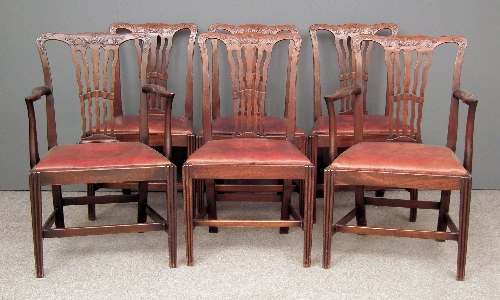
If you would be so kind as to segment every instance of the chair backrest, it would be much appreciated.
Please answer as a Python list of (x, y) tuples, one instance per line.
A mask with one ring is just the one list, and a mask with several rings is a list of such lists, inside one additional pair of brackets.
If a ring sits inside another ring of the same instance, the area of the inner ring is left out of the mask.
[[(371, 35), (359, 35), (353, 39), (353, 47), (356, 58), (356, 83), (361, 86), (364, 80), (361, 71), (363, 66), (360, 60), (362, 53), (362, 43), (368, 41), (380, 44), (384, 48), (385, 58), (385, 64), (387, 68), (387, 82), (386, 97), (388, 105), (388, 114), (390, 122), (388, 141), (399, 141), (422, 142), (421, 133), (421, 125), (425, 92), (428, 79), (428, 72), (433, 59), (433, 54), (436, 47), (446, 43), (456, 43), (458, 48), (454, 63), (452, 90), (452, 101), (453, 99), (453, 92), (460, 89), (460, 78), (463, 58), (466, 48), (466, 41), (463, 37), (455, 36), (430, 37), (426, 36), (398, 36), (386, 37)], [(355, 107), (355, 143), (362, 141), (362, 122), (362, 108), (361, 97), (357, 96)], [(450, 124), (448, 135), (455, 135), (455, 142), (448, 141), (449, 145), (456, 144), (456, 133), (449, 132), (457, 129), (455, 125)]]
[[(192, 121), (193, 117), (193, 64), (194, 46), (198, 32), (198, 28), (196, 24), (190, 23), (170, 24), (156, 23), (134, 24), (118, 22), (110, 25), (110, 32), (114, 34), (121, 30), (126, 30), (132, 33), (147, 33), (151, 38), (151, 51), (148, 62), (146, 79), (148, 84), (158, 85), (168, 90), (169, 64), (173, 58), (170, 56), (172, 48), (174, 44), (174, 36), (184, 30), (188, 30), (190, 35), (188, 40), (187, 47), (186, 81), (185, 104), (185, 116)], [(164, 113), (165, 102), (160, 98), (153, 94), (148, 94), (148, 100), (150, 113)], [(115, 115), (123, 115), (121, 98), (117, 99)], [(141, 52), (142, 50), (139, 43), (136, 43), (137, 51)], [(140, 60), (141, 56), (138, 56), (140, 65)], [(170, 76), (175, 76), (175, 74), (170, 74)]]
[(219, 62), (218, 56), (214, 62), (210, 62), (208, 45), (213, 45), (212, 41), (219, 42), (225, 46), (230, 67), (232, 86), (233, 109), (235, 120), (235, 128), (233, 137), (264, 137), (263, 119), (266, 114), (265, 108), (267, 96), (268, 70), (272, 56), (272, 52), (278, 42), (287, 41), (292, 45), (289, 47), (286, 84), (286, 112), (285, 117), (287, 121), (286, 139), (293, 142), (296, 122), (296, 83), (298, 58), (302, 40), (298, 34), (289, 33), (283, 34), (240, 33), (234, 34), (212, 33), (207, 32), (200, 35), (198, 41), (201, 53), (203, 74), (202, 81), (203, 108), (202, 112), (203, 132), (204, 143), (212, 139), (211, 129), (213, 102), (211, 88), (215, 88), (210, 79), (210, 68)]
[[(219, 23), (209, 25), (208, 32), (216, 32), (236, 34), (237, 33), (256, 33), (267, 34), (290, 33), (298, 34), (298, 28), (294, 25), (287, 24), (277, 25), (251, 24), (235, 25)], [(214, 39), (212, 42), (212, 61), (214, 62), (212, 70), (212, 85), (215, 87), (219, 87), (219, 71), (217, 43)], [(220, 116), (220, 92), (219, 88), (212, 88), (212, 103), (213, 107), (212, 112), (214, 120)], [(285, 109), (287, 106), (285, 103)], [(286, 109), (284, 113), (286, 114)]]
[[(313, 69), (314, 83), (313, 87), (314, 109), (314, 121), (322, 115), (322, 106), (320, 62), (320, 56), (318, 36), (318, 32), (323, 31), (331, 33), (335, 43), (336, 53), (329, 55), (327, 51), (322, 51), (323, 55), (328, 55), (333, 58), (336, 56), (338, 61), (339, 71), (340, 88), (350, 87), (356, 84), (356, 70), (355, 57), (353, 53), (351, 44), (353, 38), (361, 34), (369, 34), (373, 35), (382, 30), (388, 30), (391, 35), (396, 35), (398, 31), (397, 25), (392, 23), (384, 23), (368, 25), (364, 24), (353, 23), (342, 25), (314, 24), (310, 26), (309, 31), (312, 43), (313, 53)], [(366, 99), (368, 80), (368, 73), (370, 65), (370, 55), (373, 44), (371, 41), (366, 41), (362, 48), (362, 59), (364, 66), (362, 70), (363, 78), (363, 89), (364, 113), (367, 113), (366, 108)], [(354, 96), (350, 96), (340, 100), (339, 114), (352, 114), (352, 105), (354, 100)]]
[[(149, 50), (150, 44), (149, 36), (137, 34), (116, 35), (112, 34), (91, 32), (92, 33), (69, 34), (47, 33), (38, 36), (36, 40), (43, 70), (45, 86), (53, 90), (51, 74), (47, 52), (45, 45), (47, 41), (59, 41), (68, 45), (70, 49), (73, 63), (75, 68), (82, 124), (82, 131), (81, 142), (102, 141), (115, 140), (114, 133), (114, 118), (116, 87), (115, 83), (120, 80), (116, 71), (119, 58), (119, 51), (120, 45), (128, 41), (138, 41), (144, 49)], [(47, 102), (47, 120), (49, 149), (57, 144), (57, 138), (55, 122), (55, 112), (52, 94)], [(140, 140), (147, 143), (148, 130), (142, 130), (140, 134)], [(143, 60), (147, 60), (148, 50), (141, 54)], [(144, 83), (146, 76), (141, 74), (141, 87)], [(141, 69), (145, 70), (146, 65), (141, 63)]]

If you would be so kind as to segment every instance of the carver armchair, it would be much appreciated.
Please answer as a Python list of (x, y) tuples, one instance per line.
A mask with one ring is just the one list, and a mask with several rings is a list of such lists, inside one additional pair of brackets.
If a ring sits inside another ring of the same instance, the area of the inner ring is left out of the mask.
[[(58, 34), (48, 33), (38, 36), (37, 43), (44, 75), (44, 86), (34, 89), (32, 94), (25, 99), (28, 111), (29, 123), (29, 148), (31, 169), (29, 179), (36, 277), (44, 277), (43, 251), (43, 239), (52, 238), (123, 233), (145, 232), (159, 230), (168, 234), (169, 267), (176, 267), (176, 232), (175, 187), (176, 166), (170, 162), (170, 147), (164, 148), (164, 155), (149, 147), (147, 103), (147, 94), (152, 94), (165, 99), (165, 120), (163, 124), (165, 135), (165, 144), (170, 146), (170, 117), (173, 94), (158, 86), (146, 84), (145, 63), (141, 64), (140, 134), (138, 142), (118, 142), (114, 133), (115, 125), (114, 110), (115, 84), (118, 79), (116, 69), (118, 63), (120, 46), (126, 42), (138, 41), (143, 49), (148, 50), (150, 46), (150, 37), (143, 34), (114, 35), (106, 33)], [(58, 145), (56, 123), (56, 102), (54, 92), (46, 47), (47, 41), (57, 41), (68, 46), (75, 67), (78, 89), (74, 107), (80, 112), (82, 133), (79, 144)], [(132, 224), (112, 224), (101, 226), (65, 227), (64, 207), (71, 205), (89, 205), (137, 202), (137, 222)], [(166, 186), (166, 202), (167, 220), (159, 214), (148, 204), (148, 181), (163, 180)], [(36, 110), (35, 102), (45, 99), (48, 152), (42, 156), (38, 146)], [(96, 195), (95, 190), (103, 183), (117, 183), (127, 181), (137, 182), (139, 192), (127, 195), (105, 194)], [(51, 186), (54, 210), (45, 223), (42, 223), (42, 186)], [(80, 197), (71, 197), (63, 195), (61, 185), (84, 184), (89, 186), (89, 195)], [(148, 60), (149, 51), (144, 51), (141, 58), (144, 63)]]
[[(458, 242), (457, 268), (456, 280), (464, 280), (471, 195), (473, 138), (475, 113), (477, 102), (470, 94), (460, 90), (460, 74), (467, 41), (463, 37), (455, 36), (432, 37), (422, 36), (405, 36), (383, 37), (371, 35), (360, 35), (353, 40), (353, 47), (356, 57), (356, 85), (326, 98), (329, 114), (330, 133), (336, 133), (336, 118), (334, 102), (346, 96), (354, 95), (354, 145), (337, 156), (336, 138), (334, 134), (330, 134), (330, 157), (333, 162), (324, 170), (325, 182), (324, 231), (323, 250), (323, 268), (330, 268), (332, 235), (339, 232), (372, 235), (419, 238), (441, 240), (454, 240)], [(388, 112), (390, 122), (388, 141), (380, 142), (364, 141), (363, 128), (364, 117), (363, 110), (362, 81), (361, 46), (364, 41), (371, 41), (384, 47), (385, 64), (387, 68), (387, 99), (389, 107)], [(439, 107), (439, 99), (426, 99), (425, 91), (429, 78), (429, 71), (434, 55), (434, 49), (444, 44), (456, 44), (458, 49), (454, 58), (446, 144), (442, 146), (422, 143), (422, 128), (424, 100), (434, 107)], [(437, 210), (437, 223), (436, 230), (425, 230), (406, 228), (385, 228), (377, 224), (369, 226), (366, 205), (428, 209)], [(441, 195), (439, 200), (394, 199), (366, 196), (364, 186), (379, 186), (389, 188), (439, 190)], [(340, 185), (355, 186), (354, 198), (354, 208), (338, 221), (333, 222), (334, 200), (337, 190)], [(466, 106), (464, 158), (461, 162), (456, 155), (459, 119), (459, 108), (462, 104)], [(451, 191), (458, 191), (460, 195), (458, 219), (458, 227), (449, 215)], [(350, 223), (352, 219), (356, 219), (355, 224)]]

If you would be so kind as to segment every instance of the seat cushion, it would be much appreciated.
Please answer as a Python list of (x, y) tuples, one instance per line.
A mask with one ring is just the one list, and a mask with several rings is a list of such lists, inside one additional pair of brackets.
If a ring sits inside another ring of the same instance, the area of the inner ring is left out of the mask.
[[(286, 119), (278, 117), (266, 116), (264, 119), (264, 131), (266, 135), (275, 136), (284, 136), (286, 132)], [(212, 125), (212, 133), (216, 135), (221, 134), (231, 135), (235, 129), (235, 121), (234, 117), (230, 116), (224, 116), (213, 120)], [(303, 131), (296, 126), (296, 136), (305, 135)]]
[(188, 157), (186, 164), (224, 164), (228, 165), (235, 164), (277, 165), (313, 165), (307, 158), (296, 146), (289, 142), (284, 140), (258, 139), (243, 139), (235, 139), (213, 140), (206, 143)]
[[(138, 134), (139, 130), (139, 115), (127, 115), (115, 117), (115, 125), (114, 129), (116, 134), (124, 134), (128, 133), (133, 134)], [(192, 134), (194, 133), (192, 122), (187, 118), (183, 116), (172, 116), (171, 121), (171, 129), (172, 135), (183, 135)], [(164, 130), (164, 125), (165, 119), (163, 114), (150, 114), (148, 118), (149, 124), (149, 134), (163, 134)]]
[(438, 175), (451, 176), (466, 176), (469, 174), (457, 157), (453, 151), (446, 147), (413, 143), (391, 142), (364, 142), (352, 146), (336, 158), (330, 166), (332, 168), (336, 170), (355, 171), (367, 171)]
[[(363, 135), (387, 135), (389, 130), (389, 120), (387, 116), (381, 115), (363, 115)], [(336, 118), (337, 131), (337, 135), (341, 136), (344, 135), (353, 135), (354, 129), (354, 115), (337, 115)], [(329, 135), (329, 116), (320, 116), (315, 122), (312, 129), (311, 133), (318, 135)]]
[(132, 167), (155, 166), (163, 166), (170, 163), (163, 155), (146, 145), (138, 142), (110, 142), (106, 143), (94, 143), (66, 145), (57, 146), (50, 149), (47, 153), (32, 170), (41, 172), (48, 171), (75, 170), (109, 168)]

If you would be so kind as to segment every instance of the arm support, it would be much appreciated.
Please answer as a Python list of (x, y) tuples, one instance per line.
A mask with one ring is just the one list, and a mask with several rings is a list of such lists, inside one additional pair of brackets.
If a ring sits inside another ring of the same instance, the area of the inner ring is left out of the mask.
[(46, 97), (47, 113), (48, 122), (47, 125), (47, 130), (49, 146), (49, 149), (58, 143), (56, 142), (55, 129), (55, 123), (53, 123), (53, 131), (51, 127), (49, 120), (55, 120), (53, 106), (53, 102), (52, 91), (50, 87), (46, 86), (41, 86), (32, 90), (32, 94), (24, 99), (25, 100), (28, 112), (29, 126), (29, 144), (30, 166), (32, 168), (38, 163), (40, 159), (39, 154), (37, 134), (36, 119), (35, 111), (33, 103), (38, 100), (39, 100), (44, 96)]
[[(175, 94), (166, 90), (166, 89), (160, 86), (151, 84), (146, 84), (142, 86), (142, 93), (144, 96), (147, 94), (153, 94), (166, 99), (165, 104), (165, 119), (164, 136), (164, 140), (163, 155), (169, 159), (171, 159), (172, 146), (171, 127), (171, 118), (172, 104)], [(148, 133), (148, 128), (147, 113), (148, 109), (147, 98), (148, 97), (141, 97), (141, 115), (140, 120), (141, 132), (145, 132)], [(149, 139), (149, 135), (147, 134), (142, 137), (140, 135), (140, 141), (148, 145)], [(143, 112), (147, 112), (145, 118), (142, 117)], [(144, 125), (145, 130), (142, 129)]]
[(476, 109), (478, 101), (472, 98), (474, 96), (470, 93), (459, 90), (455, 90), (453, 93), (453, 97), (459, 100), (468, 105), (468, 110), (466, 124), (465, 140), (464, 151), (464, 157), (463, 164), (470, 174), (472, 173), (473, 144), (474, 126)]
[(361, 94), (362, 89), (358, 86), (350, 86), (352, 87), (347, 87), (336, 91), (334, 94), (324, 97), (327, 106), (329, 118), (329, 161), (332, 162), (338, 155), (336, 143), (336, 138), (337, 134), (336, 127), (336, 114), (334, 106), (334, 102), (349, 96)]

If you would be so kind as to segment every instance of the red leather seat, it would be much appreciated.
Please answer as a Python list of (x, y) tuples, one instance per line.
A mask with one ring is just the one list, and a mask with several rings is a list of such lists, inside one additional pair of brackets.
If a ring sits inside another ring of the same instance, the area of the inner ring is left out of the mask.
[(293, 165), (299, 165), (310, 164), (310, 162), (298, 148), (289, 142), (285, 140), (257, 139), (243, 139), (212, 140), (206, 143), (189, 157), (185, 164), (199, 165), (204, 163), (211, 164), (216, 162), (220, 165), (228, 164), (263, 165), (276, 165), (280, 164)]
[(447, 147), (412, 143), (386, 142), (363, 142), (353, 146), (347, 151), (339, 155), (332, 163), (330, 167), (340, 171), (358, 171), (385, 172), (417, 174), (426, 174), (452, 176), (467, 176), (468, 172), (452, 150)]
[(40, 162), (32, 170), (37, 172), (88, 169), (108, 169), (126, 167), (160, 166), (165, 165), (165, 157), (160, 153), (145, 144), (138, 142), (110, 142), (106, 143), (92, 143), (68, 145), (61, 145), (50, 149)]

